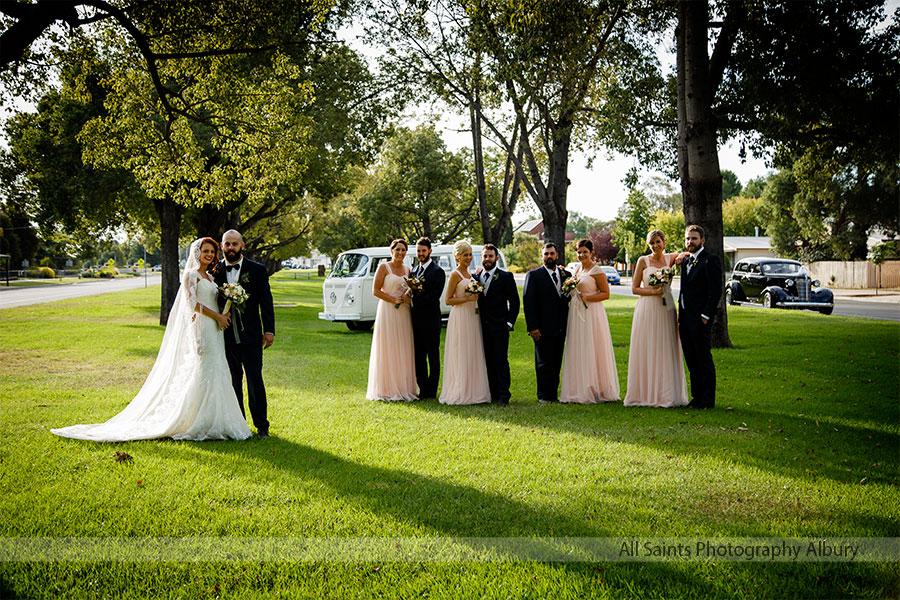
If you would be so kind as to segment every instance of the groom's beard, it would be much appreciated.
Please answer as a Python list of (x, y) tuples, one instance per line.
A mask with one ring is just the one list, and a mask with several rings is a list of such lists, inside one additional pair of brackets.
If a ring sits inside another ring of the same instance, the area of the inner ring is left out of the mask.
[(554, 259), (544, 259), (544, 264), (547, 268), (553, 270), (556, 266), (556, 260)]
[(485, 271), (489, 271), (493, 269), (495, 267), (496, 263), (495, 261), (490, 261), (486, 259), (484, 259), (482, 263), (482, 265)]
[(228, 263), (235, 263), (239, 261), (241, 257), (241, 253), (236, 251), (224, 251), (224, 255)]

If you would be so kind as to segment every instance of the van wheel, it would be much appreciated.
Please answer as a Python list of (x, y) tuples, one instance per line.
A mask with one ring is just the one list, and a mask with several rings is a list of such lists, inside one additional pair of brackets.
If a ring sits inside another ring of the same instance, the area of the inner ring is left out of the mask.
[(354, 331), (367, 331), (371, 329), (373, 325), (373, 321), (347, 321), (346, 324), (349, 330)]

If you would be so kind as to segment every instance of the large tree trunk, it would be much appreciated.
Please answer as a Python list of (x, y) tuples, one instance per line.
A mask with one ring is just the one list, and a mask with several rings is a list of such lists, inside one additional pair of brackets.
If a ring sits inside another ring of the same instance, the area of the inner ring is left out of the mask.
[[(678, 85), (678, 147), (679, 169), (681, 177), (685, 225), (696, 224), (702, 226), (706, 234), (705, 249), (719, 256), (724, 267), (722, 203), (722, 180), (717, 151), (717, 135), (715, 119), (712, 110), (714, 87), (711, 80), (708, 50), (708, 7), (706, 2), (680, 0), (678, 6), (679, 23), (676, 32)], [(720, 301), (712, 332), (712, 347), (733, 347), (728, 334), (727, 315), (723, 294)]]
[(547, 189), (549, 198), (539, 205), (543, 218), (545, 241), (552, 241), (558, 245), (561, 263), (565, 261), (565, 235), (568, 213), (566, 208), (567, 202), (567, 191), (570, 183), (567, 172), (568, 166), (571, 130), (569, 123), (563, 123), (554, 133), (549, 180)]
[(162, 282), (161, 291), (160, 324), (166, 325), (180, 284), (179, 257), (179, 250), (178, 246), (182, 216), (185, 209), (170, 198), (160, 199), (154, 201), (161, 227), (160, 246), (162, 260), (161, 265), (161, 274)]
[(472, 131), (476, 192), (483, 242), (497, 244), (499, 240), (494, 239), (491, 224), (491, 217), (487, 201), (483, 156), (480, 107), (480, 100), (476, 97), (469, 105), (470, 116)]

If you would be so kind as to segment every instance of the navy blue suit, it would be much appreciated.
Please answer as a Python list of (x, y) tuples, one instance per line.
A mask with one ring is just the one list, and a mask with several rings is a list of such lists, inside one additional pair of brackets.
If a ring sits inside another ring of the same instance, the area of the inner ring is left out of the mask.
[(415, 364), (416, 376), (420, 398), (432, 398), (437, 396), (437, 390), (440, 377), (440, 356), (439, 352), (442, 321), (440, 302), (444, 289), (446, 276), (443, 270), (432, 261), (424, 272), (423, 291), (414, 293), (412, 298), (411, 315), (413, 330)]
[[(540, 340), (535, 340), (535, 365), (538, 399), (547, 402), (557, 401), (567, 323), (569, 295), (559, 293), (546, 268), (542, 266), (528, 272), (526, 276), (523, 299), (527, 331), (540, 330), (541, 335)], [(571, 275), (561, 268), (556, 271), (560, 277), (560, 284)]]
[[(713, 408), (715, 403), (716, 373), (711, 351), (711, 334), (713, 321), (717, 312), (719, 300), (723, 289), (723, 271), (719, 257), (704, 248), (688, 270), (682, 263), (681, 285), (679, 296), (679, 330), (683, 352), (690, 373), (692, 405), (701, 408)], [(701, 315), (706, 315), (708, 319), (707, 323), (703, 324)]]
[(481, 325), (485, 359), (492, 402), (500, 404), (508, 404), (510, 397), (510, 371), (508, 357), (509, 335), (510, 327), (514, 325), (519, 313), (520, 303), (514, 275), (497, 267), (485, 292), (479, 296), (478, 306)]
[[(241, 314), (232, 309), (232, 324), (224, 331), (226, 355), (234, 389), (242, 414), (244, 414), (243, 391), (243, 378), (246, 373), (248, 393), (248, 405), (254, 425), (260, 433), (268, 433), (269, 423), (267, 419), (267, 398), (262, 376), (263, 336), (265, 332), (275, 334), (273, 301), (266, 268), (262, 264), (251, 261), (244, 256), (238, 282), (250, 296)], [(215, 275), (215, 282), (220, 286), (227, 282), (225, 263), (221, 261)], [(225, 300), (220, 296), (220, 306), (224, 306)], [(234, 340), (237, 331), (239, 341)]]

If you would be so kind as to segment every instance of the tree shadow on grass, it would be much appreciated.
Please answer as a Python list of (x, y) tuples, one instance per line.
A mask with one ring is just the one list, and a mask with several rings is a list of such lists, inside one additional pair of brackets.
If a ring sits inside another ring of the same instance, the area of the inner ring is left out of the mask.
[[(874, 462), (890, 465), (895, 464), (900, 445), (898, 436), (863, 425), (851, 426), (833, 423), (828, 416), (813, 418), (750, 409), (699, 411), (681, 409), (625, 408), (619, 404), (581, 405), (552, 404), (544, 405), (518, 404), (514, 401), (510, 406), (483, 405), (452, 407), (429, 401), (404, 404), (409, 409), (456, 416), (464, 416), (520, 427), (547, 429), (560, 433), (602, 437), (609, 436), (609, 423), (615, 423), (613, 440), (643, 446), (663, 454), (694, 455), (737, 462), (742, 465), (793, 478), (827, 478), (838, 482), (852, 484), (865, 477), (868, 484), (896, 485), (896, 472), (890, 469), (870, 470)], [(746, 431), (737, 430), (741, 423), (753, 423)], [(747, 441), (750, 452), (741, 450), (742, 438)], [(723, 435), (727, 435), (728, 452), (722, 447)], [(870, 453), (848, 450), (866, 448)], [(629, 425), (634, 434), (622, 430)], [(839, 452), (841, 447), (848, 448), (846, 453)], [(827, 456), (834, 448), (835, 455)]]

